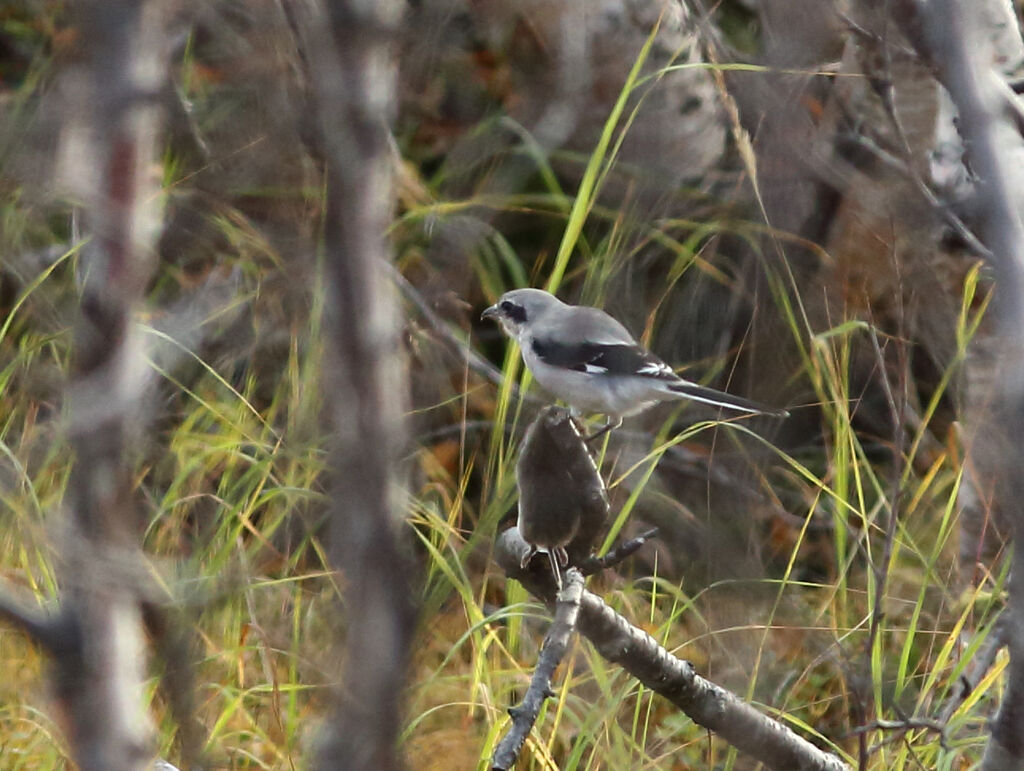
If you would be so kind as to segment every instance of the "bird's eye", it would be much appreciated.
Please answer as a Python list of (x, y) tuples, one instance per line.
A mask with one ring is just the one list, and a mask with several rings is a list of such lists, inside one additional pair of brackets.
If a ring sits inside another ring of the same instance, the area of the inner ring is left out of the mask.
[(524, 308), (509, 300), (504, 300), (499, 306), (503, 314), (509, 319), (518, 323), (523, 323), (526, 319), (526, 313)]

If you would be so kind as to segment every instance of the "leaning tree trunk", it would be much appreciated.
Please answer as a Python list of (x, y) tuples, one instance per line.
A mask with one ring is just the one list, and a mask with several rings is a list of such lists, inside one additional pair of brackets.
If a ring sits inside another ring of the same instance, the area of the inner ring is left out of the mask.
[(406, 556), (400, 544), (401, 513), (396, 468), (404, 440), (402, 420), (406, 401), (395, 300), (384, 270), (390, 253), (384, 237), (392, 216), (392, 168), (389, 129), (395, 98), (395, 40), (401, 5), (397, 0), (378, 0), (372, 3), (340, 0), (321, 10), (316, 3), (292, 3), (287, 9), (297, 29), (309, 79), (310, 95), (319, 123), (319, 151), (323, 158), (327, 185), (324, 244), (330, 320), (328, 331), (332, 360), (326, 385), (335, 428), (330, 543), (331, 561), (344, 575), (343, 599), (347, 613), (341, 679), (318, 758), (319, 768), (384, 771), (401, 767), (397, 745), (409, 648), (414, 624)]
[(1005, 631), (1010, 654), (1006, 688), (981, 768), (989, 771), (1024, 767), (1024, 473), (1024, 452), (1019, 431), (1024, 424), (1024, 227), (1020, 214), (1024, 209), (1024, 149), (1019, 128), (1020, 101), (995, 71), (996, 57), (981, 25), (979, 6), (959, 0), (903, 0), (901, 8), (908, 33), (926, 59), (930, 61), (958, 110), (958, 126), (966, 148), (966, 159), (975, 177), (974, 204), (980, 237), (990, 253), (996, 279), (994, 305), (997, 326), (995, 346), (1001, 356), (992, 403), (982, 418), (973, 449), (978, 466), (994, 481), (994, 504), (1010, 523), (1014, 540)]
[(133, 501), (133, 478), (126, 457), (126, 443), (141, 394), (143, 359), (131, 318), (147, 283), (156, 235), (157, 178), (153, 170), (161, 111), (156, 98), (164, 73), (161, 2), (141, 0), (84, 0), (75, 7), (86, 66), (70, 75), (76, 100), (65, 138), (65, 173), (84, 205), (89, 239), (79, 258), (83, 280), (80, 314), (74, 330), (72, 377), (69, 389), (71, 440), (76, 457), (66, 502), (72, 522), (64, 542), (61, 620), (65, 633), (55, 652), (56, 681), (75, 758), (81, 769), (126, 769), (146, 767), (153, 751), (151, 731), (142, 699), (145, 670), (143, 623), (139, 591), (143, 568), (138, 546), (141, 521)]

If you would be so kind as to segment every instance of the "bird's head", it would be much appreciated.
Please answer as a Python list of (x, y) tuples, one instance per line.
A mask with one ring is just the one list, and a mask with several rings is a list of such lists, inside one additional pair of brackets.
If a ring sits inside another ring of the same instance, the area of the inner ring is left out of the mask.
[(486, 309), (482, 314), (482, 318), (495, 320), (499, 322), (505, 333), (517, 341), (521, 339), (526, 328), (535, 323), (546, 313), (563, 304), (555, 296), (543, 290), (527, 288), (509, 291), (502, 295), (498, 302)]

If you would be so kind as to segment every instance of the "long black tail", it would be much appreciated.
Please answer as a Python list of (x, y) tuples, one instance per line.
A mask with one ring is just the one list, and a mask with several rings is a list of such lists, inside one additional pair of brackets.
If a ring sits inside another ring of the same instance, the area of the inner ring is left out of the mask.
[(755, 414), (767, 415), (777, 417), (785, 417), (789, 415), (788, 411), (764, 406), (750, 400), (680, 379), (675, 382), (666, 385), (667, 390), (681, 397), (723, 408)]

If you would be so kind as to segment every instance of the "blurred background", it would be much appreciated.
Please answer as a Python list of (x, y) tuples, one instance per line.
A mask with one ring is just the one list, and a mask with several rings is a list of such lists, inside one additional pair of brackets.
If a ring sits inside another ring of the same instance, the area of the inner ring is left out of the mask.
[[(661, 404), (612, 433), (599, 458), (612, 500), (611, 531), (621, 539), (656, 524), (660, 538), (591, 588), (704, 675), (849, 753), (863, 743), (868, 766), (966, 768), (981, 755), (996, 684), (953, 706), (953, 686), (1001, 605), (1003, 524), (987, 502), (991, 486), (964, 460), (970, 437), (960, 421), (985, 405), (992, 361), (984, 315), (990, 287), (969, 234), (968, 180), (945, 94), (875, 3), (728, 0), (712, 5), (664, 0), (409, 0), (392, 48), (398, 86), (391, 153), (396, 202), (388, 236), (408, 379), (405, 524), (416, 567), (417, 632), (404, 716), (404, 745), (410, 768), (474, 768), (485, 762), (532, 670), (547, 614), (490, 561), (493, 536), (514, 519), (516, 444), (546, 398), (533, 384), (517, 399), (518, 353), (478, 314), (511, 287), (550, 286), (564, 301), (601, 306), (685, 377), (791, 411), (790, 419), (732, 418), (692, 403)], [(167, 67), (155, 98), (163, 110), (158, 154), (148, 172), (159, 194), (153, 267), (136, 320), (147, 361), (146, 397), (131, 425), (132, 486), (150, 569), (179, 601), (197, 656), (197, 718), (214, 768), (289, 768), (303, 763), (324, 710), (337, 591), (322, 549), (332, 386), (324, 352), (324, 157), (309, 99), (306, 65), (286, 1), (178, 0), (163, 7)], [(80, 97), (83, 33), (63, 2), (0, 3), (0, 575), (48, 602), (57, 595), (62, 512), (71, 464), (64, 394), (89, 248), (80, 228), (82, 162), (69, 107)], [(755, 768), (579, 643), (561, 673), (565, 686), (524, 749), (523, 768)], [(57, 767), (68, 750), (48, 707), (44, 657), (18, 633), (0, 627), (0, 750), (7, 768)], [(895, 740), (871, 721), (943, 713), (951, 742), (919, 727)], [(153, 679), (150, 692), (162, 756), (174, 759), (178, 729)], [(1016, 23), (991, 27), (1002, 69), (1013, 75), (1022, 59)]]

